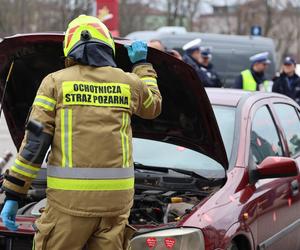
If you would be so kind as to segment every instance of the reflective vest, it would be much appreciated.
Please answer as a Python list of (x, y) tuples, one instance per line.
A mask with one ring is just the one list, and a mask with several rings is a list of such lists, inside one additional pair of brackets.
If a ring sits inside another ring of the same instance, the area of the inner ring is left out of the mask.
[[(256, 91), (257, 89), (257, 83), (254, 78), (250, 70), (248, 69), (241, 72), (243, 84), (243, 90), (252, 91)], [(262, 91), (270, 92), (269, 87), (270, 87), (269, 82), (270, 81), (265, 80), (263, 83), (263, 89), (258, 89)]]

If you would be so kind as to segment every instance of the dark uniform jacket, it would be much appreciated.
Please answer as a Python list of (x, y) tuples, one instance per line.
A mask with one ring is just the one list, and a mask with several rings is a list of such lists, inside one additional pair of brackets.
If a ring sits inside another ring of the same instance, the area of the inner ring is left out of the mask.
[(219, 77), (219, 76), (216, 71), (215, 71), (212, 63), (209, 63), (208, 66), (207, 66), (200, 64), (201, 69), (205, 72), (207, 76), (210, 80), (212, 82), (212, 86), (210, 87), (222, 87), (222, 83)]
[[(256, 90), (258, 91), (259, 89), (259, 85), (264, 83), (263, 82), (266, 80), (264, 73), (260, 73), (256, 72), (251, 68), (250, 70), (251, 70), (252, 75), (255, 80), (257, 84)], [(234, 84), (232, 88), (243, 89), (243, 79), (241, 73), (236, 79)]]
[(199, 78), (204, 87), (213, 87), (213, 83), (212, 82), (208, 77), (206, 73), (201, 68), (200, 64), (195, 61), (192, 57), (187, 54), (186, 53), (183, 57), (183, 61), (188, 64), (192, 66), (195, 70), (196, 71)]
[(292, 75), (294, 76), (288, 77), (285, 73), (281, 73), (280, 75), (274, 82), (272, 90), (274, 92), (280, 93), (288, 96), (294, 100), (300, 105), (300, 77), (296, 74)]

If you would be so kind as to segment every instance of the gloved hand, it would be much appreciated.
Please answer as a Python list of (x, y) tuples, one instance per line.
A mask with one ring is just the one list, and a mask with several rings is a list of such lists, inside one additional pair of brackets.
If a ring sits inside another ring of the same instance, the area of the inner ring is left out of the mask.
[(139, 61), (146, 61), (147, 55), (147, 50), (148, 50), (146, 42), (140, 40), (136, 40), (138, 41), (134, 41), (131, 45), (125, 45), (125, 46), (127, 49), (129, 58), (132, 63), (135, 63)]
[(16, 224), (15, 221), (18, 208), (18, 202), (13, 200), (7, 200), (5, 203), (3, 208), (1, 214), (2, 221), (5, 227), (12, 231), (16, 231), (18, 229), (19, 225)]

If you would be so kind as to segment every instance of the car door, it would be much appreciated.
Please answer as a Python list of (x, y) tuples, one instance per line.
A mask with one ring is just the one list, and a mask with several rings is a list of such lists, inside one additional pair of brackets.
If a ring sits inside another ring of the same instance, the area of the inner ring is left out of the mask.
[[(294, 244), (293, 237), (297, 237), (297, 233), (293, 232), (289, 234), (282, 234), (281, 231), (286, 229), (289, 224), (293, 223), (297, 217), (295, 213), (290, 214), (291, 208), (293, 201), (291, 185), (295, 178), (289, 178), (278, 178), (259, 180), (255, 183), (257, 229), (257, 242), (259, 246), (259, 249), (270, 249), (274, 250), (287, 249), (296, 249)], [(270, 107), (268, 104), (262, 105), (257, 104), (253, 109), (252, 113), (251, 130), (250, 149), (249, 161), (254, 163), (254, 165), (258, 165), (268, 156), (282, 156), (286, 155), (283, 137), (281, 131), (276, 123)]]
[[(291, 158), (295, 159), (298, 164), (298, 168), (300, 165), (300, 128), (299, 109), (292, 103), (275, 102), (272, 106), (274, 114), (277, 118), (278, 122), (282, 128), (283, 133), (286, 140), (288, 150), (288, 154)], [(287, 213), (286, 217), (293, 217), (293, 223), (288, 226), (287, 227), (286, 231), (290, 232), (293, 231), (296, 235), (300, 235), (300, 195), (299, 190), (300, 174), (296, 177), (291, 179), (291, 187), (292, 191), (290, 201), (288, 215)], [(296, 244), (295, 249), (300, 249), (300, 238), (296, 237), (291, 240)]]

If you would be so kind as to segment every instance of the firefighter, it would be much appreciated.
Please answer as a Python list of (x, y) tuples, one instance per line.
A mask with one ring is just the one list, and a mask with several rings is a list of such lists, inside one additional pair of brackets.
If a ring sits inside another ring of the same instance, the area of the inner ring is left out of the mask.
[(266, 72), (268, 66), (271, 62), (268, 58), (268, 52), (264, 52), (253, 55), (249, 58), (251, 62), (251, 68), (246, 70), (242, 71), (240, 75), (237, 77), (233, 87), (236, 88), (245, 90), (250, 91), (266, 91), (270, 92), (271, 90), (271, 81), (266, 80), (265, 75), (265, 70)]
[(132, 153), (131, 115), (135, 114), (146, 119), (153, 119), (161, 113), (161, 98), (156, 79), (157, 75), (151, 64), (146, 63), (147, 49), (146, 43), (137, 41), (126, 47), (133, 66), (133, 73), (127, 73), (116, 67), (114, 42), (107, 27), (98, 19), (91, 16), (81, 15), (69, 23), (64, 40), (64, 54), (66, 58), (66, 68), (50, 74), (43, 79), (35, 98), (29, 120), (39, 121), (44, 127), (41, 136), (35, 136), (27, 131), (14, 164), (6, 175), (3, 187), (6, 194), (6, 200), (1, 215), (4, 225), (11, 230), (17, 230), (18, 226), (15, 221), (19, 200), (25, 196), (32, 180), (36, 177), (49, 146), (52, 145), (47, 168), (47, 204), (45, 210), (35, 224), (34, 250), (82, 250), (85, 245), (87, 250), (114, 250), (125, 249), (124, 231), (133, 202), (134, 186), (134, 173)]

